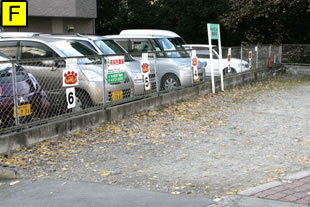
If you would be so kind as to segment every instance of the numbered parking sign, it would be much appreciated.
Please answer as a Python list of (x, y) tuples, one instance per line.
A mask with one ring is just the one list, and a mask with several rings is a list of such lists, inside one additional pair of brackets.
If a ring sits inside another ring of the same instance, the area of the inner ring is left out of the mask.
[(67, 104), (67, 108), (70, 109), (76, 107), (76, 98), (75, 93), (75, 89), (74, 87), (72, 88), (66, 88), (66, 94)]

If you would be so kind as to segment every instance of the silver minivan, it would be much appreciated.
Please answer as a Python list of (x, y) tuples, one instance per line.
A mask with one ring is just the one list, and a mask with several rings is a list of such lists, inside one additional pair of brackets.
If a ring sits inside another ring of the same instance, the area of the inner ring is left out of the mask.
[[(33, 74), (47, 94), (53, 105), (63, 104), (62, 100), (65, 98), (64, 93), (64, 88), (62, 84), (63, 78), (63, 70), (66, 66), (65, 60), (59, 59), (57, 61), (57, 57), (71, 57), (92, 56), (97, 55), (94, 51), (76, 41), (71, 40), (47, 37), (14, 38), (0, 39), (0, 52), (13, 59), (22, 60), (21, 63), (27, 71)], [(77, 66), (79, 71), (79, 84), (76, 88), (77, 104), (81, 109), (103, 103), (104, 96), (103, 75), (102, 65), (100, 59), (88, 57), (78, 58)], [(107, 101), (113, 101), (131, 97), (133, 89), (133, 83), (129, 75), (125, 74), (125, 83), (108, 84), (105, 96)], [(51, 58), (51, 61), (42, 61), (37, 58)]]
[[(178, 39), (166, 36), (158, 35), (126, 35), (109, 35), (105, 37), (114, 39), (117, 42), (129, 52), (139, 61), (141, 52), (153, 52), (155, 51), (157, 55), (156, 60), (157, 77), (160, 84), (160, 89), (165, 90), (172, 89), (180, 86), (184, 87), (191, 86), (194, 82), (193, 70), (191, 66), (191, 59), (189, 55), (182, 45), (183, 43), (178, 40)], [(199, 81), (201, 81), (205, 78), (204, 71), (204, 65), (201, 63), (199, 63), (198, 68), (199, 77)]]

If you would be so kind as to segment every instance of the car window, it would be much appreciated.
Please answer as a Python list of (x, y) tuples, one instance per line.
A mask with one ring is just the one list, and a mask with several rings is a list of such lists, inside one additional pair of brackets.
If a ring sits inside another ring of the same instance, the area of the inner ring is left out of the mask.
[[(195, 50), (196, 50), (197, 56), (199, 58), (201, 58), (210, 59), (210, 55), (209, 48), (196, 47), (192, 49)], [(218, 57), (213, 51), (213, 59), (218, 59)]]
[(139, 53), (146, 52), (152, 52), (153, 50), (151, 43), (146, 39), (141, 40), (137, 39), (131, 39), (131, 45), (130, 52), (134, 52), (135, 54), (135, 52)]
[[(12, 83), (12, 67), (5, 67), (5, 68), (0, 70), (0, 84), (11, 83)], [(17, 66), (16, 69), (16, 81), (18, 82), (23, 81), (29, 78), (28, 73), (24, 70), (20, 68), (22, 67)]]
[(90, 42), (82, 40), (78, 40), (76, 41), (84, 45), (85, 46), (86, 46), (96, 52), (97, 52), (96, 49)]
[[(56, 41), (49, 43), (52, 45), (62, 52), (63, 53), (65, 57), (73, 57), (90, 56), (94, 56), (98, 54), (91, 49), (76, 41), (72, 40), (58, 40), (60, 41)], [(76, 61), (78, 61), (78, 64), (98, 64), (100, 63), (100, 59), (98, 58), (80, 58)]]
[(154, 50), (158, 52), (156, 53), (158, 57), (163, 57), (166, 55), (162, 52), (161, 51), (160, 53), (161, 49), (155, 40), (151, 39), (150, 40), (150, 41), (152, 45), (152, 46), (156, 49)]
[(129, 51), (129, 42), (130, 44), (129, 40), (125, 40), (117, 39), (115, 41), (122, 46), (125, 50)]
[(13, 59), (17, 57), (17, 53), (18, 49), (17, 45), (17, 41), (7, 41), (5, 42), (0, 42), (0, 52), (4, 54), (8, 57)]
[[(189, 57), (189, 56), (187, 52), (182, 45), (182, 44), (178, 39), (174, 38), (159, 38), (157, 39), (156, 39), (159, 45), (162, 49), (164, 51), (165, 51), (167, 56), (170, 57)], [(169, 51), (179, 51), (177, 52), (167, 52)]]
[(55, 57), (55, 53), (47, 46), (42, 43), (37, 42), (23, 41), (21, 43), (21, 59), (25, 59), (40, 58), (48, 58)]

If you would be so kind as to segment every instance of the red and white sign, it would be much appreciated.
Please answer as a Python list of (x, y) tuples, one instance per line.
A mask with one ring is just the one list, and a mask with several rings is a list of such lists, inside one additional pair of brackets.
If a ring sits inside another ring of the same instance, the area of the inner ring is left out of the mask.
[(105, 58), (107, 70), (107, 73), (114, 73), (121, 72), (125, 70), (125, 61), (124, 56), (110, 56), (112, 57), (107, 57)]
[(143, 80), (145, 84), (145, 89), (146, 91), (151, 89), (151, 86), (149, 78), (150, 68), (150, 66), (148, 58), (148, 53), (142, 53), (141, 64), (140, 62), (141, 66), (141, 72), (143, 75)]
[(249, 51), (249, 60), (252, 60), (252, 51)]
[(73, 86), (77, 86), (78, 84), (78, 70), (63, 70), (63, 87)]
[(227, 61), (230, 62), (231, 60), (231, 48), (228, 48), (228, 50)]
[(198, 81), (199, 80), (198, 69), (198, 61), (196, 50), (192, 50), (191, 57), (191, 64), (193, 69), (193, 73), (194, 81)]

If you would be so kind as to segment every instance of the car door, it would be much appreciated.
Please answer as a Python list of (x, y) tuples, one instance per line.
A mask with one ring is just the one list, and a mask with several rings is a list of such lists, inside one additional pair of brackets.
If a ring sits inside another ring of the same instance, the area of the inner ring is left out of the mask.
[(202, 62), (206, 61), (207, 62), (206, 75), (209, 76), (211, 75), (211, 65), (213, 64), (214, 71), (215, 75), (219, 75), (219, 59), (217, 55), (213, 52), (213, 57), (212, 62), (210, 58), (210, 53), (209, 48), (203, 47), (194, 47), (191, 49), (196, 50), (198, 60)]
[[(34, 75), (43, 89), (47, 92), (57, 91), (62, 88), (62, 69), (56, 67), (55, 62), (56, 61), (52, 59), (57, 56), (55, 52), (50, 48), (46, 45), (40, 42), (30, 41), (20, 41), (20, 54), (19, 59), (23, 60), (22, 64), (28, 72)], [(49, 60), (38, 60), (38, 58), (52, 58)]]

